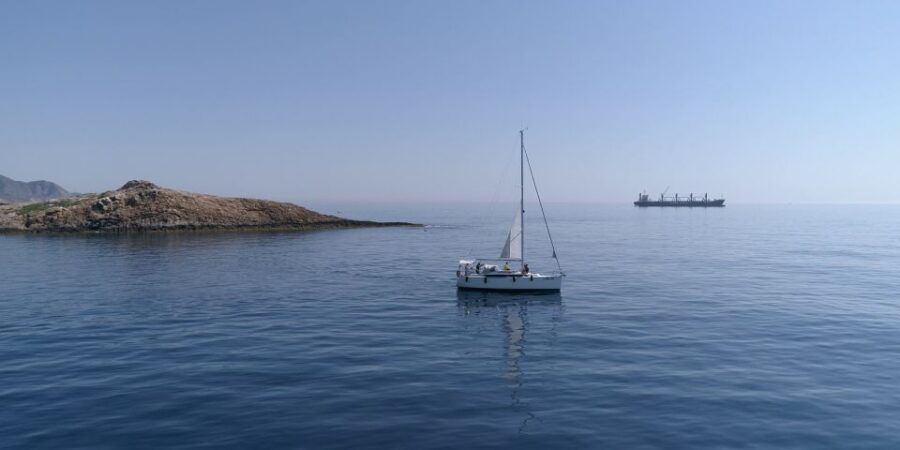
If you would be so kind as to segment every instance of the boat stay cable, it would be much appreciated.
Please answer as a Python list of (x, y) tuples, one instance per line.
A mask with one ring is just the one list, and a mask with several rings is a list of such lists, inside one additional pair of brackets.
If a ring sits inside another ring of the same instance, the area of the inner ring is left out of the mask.
[(564, 275), (557, 254), (548, 223), (542, 202), (533, 172), (532, 166), (527, 151), (528, 150), (523, 149), (528, 166), (532, 181), (539, 204), (552, 250), (552, 257), (556, 262), (559, 272)]

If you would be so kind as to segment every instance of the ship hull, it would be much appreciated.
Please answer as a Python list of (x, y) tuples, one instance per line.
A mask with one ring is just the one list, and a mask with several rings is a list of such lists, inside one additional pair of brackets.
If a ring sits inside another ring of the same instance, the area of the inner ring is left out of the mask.
[(533, 274), (531, 275), (506, 275), (460, 274), (457, 278), (457, 285), (459, 289), (499, 291), (520, 292), (561, 291), (562, 276), (558, 274), (550, 275)]
[(662, 201), (635, 201), (633, 205), (640, 207), (724, 207), (725, 199), (718, 199), (716, 200), (708, 200), (710, 201), (696, 200), (692, 201), (688, 200), (680, 201), (672, 201), (668, 200)]

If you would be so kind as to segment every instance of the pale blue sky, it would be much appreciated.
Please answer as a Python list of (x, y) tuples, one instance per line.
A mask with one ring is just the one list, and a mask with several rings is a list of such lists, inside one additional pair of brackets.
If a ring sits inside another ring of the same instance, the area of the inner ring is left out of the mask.
[(543, 193), (549, 201), (630, 202), (640, 189), (724, 193), (730, 202), (900, 202), (900, 2), (758, 1), (577, 2), (425, 1), (269, 1), (57, 2), (0, 0), (0, 174), (23, 180), (49, 179), (77, 191), (102, 191), (138, 177), (185, 190), (306, 201), (376, 200), (405, 201), (487, 200), (509, 158), (516, 157), (518, 128), (529, 126), (528, 141)]

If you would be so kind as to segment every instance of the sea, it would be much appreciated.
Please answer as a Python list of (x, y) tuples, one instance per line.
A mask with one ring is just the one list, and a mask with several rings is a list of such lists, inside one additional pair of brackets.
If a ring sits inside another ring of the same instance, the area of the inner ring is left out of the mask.
[[(564, 283), (561, 293), (539, 295), (456, 291), (455, 271), (462, 256), (497, 257), (515, 210), (480, 204), (359, 204), (313, 205), (325, 212), (363, 219), (413, 221), (427, 226), (294, 232), (182, 232), (105, 235), (0, 234), (0, 447), (29, 449), (292, 448), (574, 448), (652, 449), (657, 448), (900, 448), (900, 205), (728, 205), (724, 208), (636, 208), (628, 204), (545, 204)], [(538, 205), (526, 205), (526, 254), (533, 272), (558, 270)]]

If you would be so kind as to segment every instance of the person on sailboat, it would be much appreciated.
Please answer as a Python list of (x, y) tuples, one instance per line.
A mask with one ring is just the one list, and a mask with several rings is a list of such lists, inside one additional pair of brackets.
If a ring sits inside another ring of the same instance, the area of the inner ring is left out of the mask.
[(504, 272), (508, 272), (510, 271), (510, 267), (508, 261), (504, 263), (503, 270)]
[(528, 274), (530, 269), (529, 268), (528, 263), (524, 264), (522, 272), (524, 273), (522, 274)]

